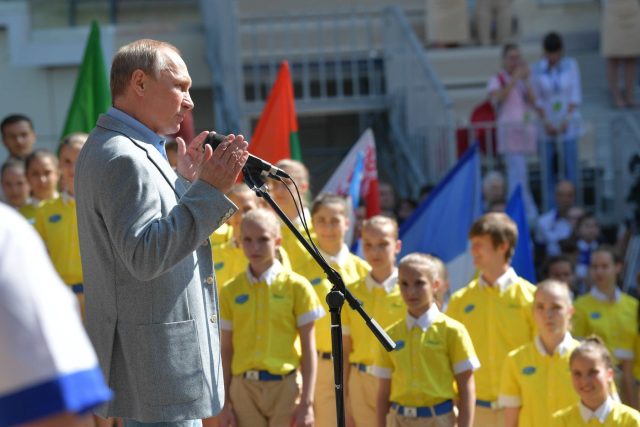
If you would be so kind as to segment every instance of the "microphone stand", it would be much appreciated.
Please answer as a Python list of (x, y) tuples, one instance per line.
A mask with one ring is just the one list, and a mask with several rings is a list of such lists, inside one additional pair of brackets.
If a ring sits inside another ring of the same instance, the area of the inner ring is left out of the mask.
[(395, 344), (378, 323), (367, 314), (360, 301), (356, 299), (346, 287), (342, 278), (326, 261), (298, 230), (269, 194), (261, 170), (252, 169), (245, 166), (242, 171), (245, 182), (258, 196), (264, 199), (292, 232), (307, 251), (324, 271), (328, 279), (333, 286), (326, 298), (331, 317), (332, 357), (333, 362), (337, 417), (337, 427), (345, 427), (343, 372), (343, 356), (341, 311), (345, 298), (351, 308), (360, 314), (366, 324), (387, 351), (391, 351), (395, 348)]

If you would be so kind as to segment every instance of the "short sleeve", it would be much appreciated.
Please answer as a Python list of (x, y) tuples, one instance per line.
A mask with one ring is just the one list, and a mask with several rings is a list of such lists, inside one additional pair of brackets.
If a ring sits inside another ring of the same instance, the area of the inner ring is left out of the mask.
[(499, 402), (502, 407), (510, 407), (514, 408), (522, 406), (522, 395), (520, 386), (517, 380), (517, 372), (514, 355), (511, 352), (506, 358), (502, 368), (499, 392)]
[(316, 294), (308, 280), (301, 276), (295, 274), (295, 291), (294, 312), (296, 319), (297, 326), (300, 327), (323, 317), (325, 314), (324, 310)]
[(493, 93), (497, 90), (501, 89), (501, 86), (500, 81), (497, 74), (491, 77), (488, 82), (487, 85), (486, 89), (487, 97), (491, 97)]
[[(390, 352), (386, 351), (382, 346), (376, 346), (377, 349), (375, 355), (374, 364), (371, 369), (372, 375), (381, 378), (386, 379), (390, 379), (393, 371), (393, 363)], [(388, 330), (385, 332), (389, 333), (391, 331)]]
[(467, 330), (462, 324), (456, 321), (453, 325), (450, 337), (449, 347), (450, 351), (450, 359), (452, 362), (452, 366), (454, 375), (457, 375), (463, 372), (471, 370), (472, 371), (476, 370), (480, 367), (480, 363)]
[(638, 301), (634, 298), (629, 296), (625, 296), (625, 305), (627, 305), (622, 312), (630, 314), (630, 317), (623, 322), (623, 326), (620, 331), (620, 335), (615, 344), (613, 351), (615, 357), (620, 360), (633, 360), (635, 355), (636, 340), (638, 335), (638, 321), (637, 317), (638, 309)]

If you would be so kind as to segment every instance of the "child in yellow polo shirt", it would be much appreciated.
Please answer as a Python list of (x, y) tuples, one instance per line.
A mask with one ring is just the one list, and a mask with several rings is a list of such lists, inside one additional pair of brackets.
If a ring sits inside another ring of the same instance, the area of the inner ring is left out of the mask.
[[(243, 250), (249, 261), (249, 268), (230, 282), (220, 290), (221, 340), (224, 381), (227, 398), (219, 419), (221, 426), (234, 425), (241, 427), (267, 426), (313, 425), (313, 391), (316, 374), (317, 356), (315, 349), (314, 322), (324, 314), (319, 302), (308, 281), (301, 276), (283, 268), (276, 258), (276, 251), (281, 242), (279, 221), (271, 211), (264, 209), (256, 209), (246, 213), (242, 220), (240, 236)], [(296, 381), (296, 370), (301, 366), (302, 382), (302, 392)], [(293, 344), (299, 335), (301, 346), (301, 355)]]
[(592, 334), (600, 336), (613, 356), (615, 365), (619, 365), (621, 372), (618, 385), (620, 389), (623, 402), (635, 407), (638, 405), (634, 388), (633, 365), (636, 338), (638, 333), (638, 300), (620, 291), (616, 286), (616, 281), (621, 268), (618, 257), (611, 247), (602, 246), (592, 252), (590, 264), (590, 275), (593, 285), (589, 293), (578, 298), (575, 303), (576, 311), (573, 324), (573, 331), (576, 337), (585, 337)]
[(35, 212), (42, 202), (46, 200), (54, 199), (59, 197), (58, 189), (58, 185), (60, 177), (58, 158), (52, 153), (45, 149), (36, 149), (25, 160), (25, 171), (27, 180), (31, 190), (31, 196), (30, 203), (24, 206), (20, 210), (21, 214), (33, 225), (35, 222)]
[(535, 287), (524, 279), (518, 276), (510, 265), (518, 237), (517, 226), (508, 216), (502, 213), (488, 213), (479, 218), (472, 226), (469, 232), (473, 262), (480, 273), (469, 284), (452, 295), (446, 313), (453, 318), (464, 324), (470, 335), (482, 366), (475, 374), (477, 398), (474, 427), (499, 427), (504, 425), (504, 415), (497, 402), (503, 362), (510, 351), (532, 341), (534, 337), (534, 327), (532, 304)]
[[(346, 200), (342, 197), (335, 194), (326, 193), (318, 196), (313, 204), (311, 214), (312, 220), (316, 234), (315, 241), (321, 253), (329, 263), (341, 276), (344, 282), (348, 285), (365, 277), (370, 269), (369, 265), (363, 260), (351, 253), (343, 241), (349, 225)], [(331, 354), (331, 320), (329, 314), (319, 320), (316, 325), (316, 344), (319, 355), (318, 366), (318, 379), (316, 383), (314, 408), (316, 416), (315, 427), (330, 427), (336, 424), (335, 388)], [(324, 272), (313, 260), (299, 267), (296, 271), (308, 279), (311, 283), (326, 312), (329, 310), (326, 301), (326, 296), (332, 287)], [(344, 308), (343, 313), (348, 309)]]
[[(214, 267), (217, 281), (221, 288), (227, 282), (246, 270), (248, 265), (248, 261), (240, 245), (240, 225), (243, 215), (252, 210), (258, 208), (259, 203), (257, 195), (244, 183), (234, 184), (231, 190), (227, 193), (227, 197), (238, 207), (238, 211), (230, 217), (227, 223), (232, 234), (232, 238), (228, 241), (219, 245), (212, 245), (212, 254)], [(280, 245), (277, 250), (277, 258), (286, 270), (291, 268), (289, 259), (285, 250)]]
[(59, 162), (63, 191), (61, 197), (46, 200), (36, 209), (34, 226), (42, 238), (47, 248), (49, 255), (56, 270), (66, 284), (71, 288), (78, 298), (81, 309), (84, 315), (84, 306), (83, 281), (77, 225), (76, 204), (74, 197), (74, 180), (76, 159), (88, 136), (86, 133), (74, 133), (64, 138), (59, 149)]
[[(297, 185), (303, 202), (302, 206), (299, 205), (295, 189), (291, 181), (285, 179), (286, 184), (291, 190), (295, 197), (295, 201), (291, 196), (284, 183), (272, 179), (269, 183), (270, 192), (275, 202), (277, 203), (303, 236), (308, 239), (299, 212), (304, 212), (306, 220), (310, 221), (309, 213), (305, 205), (307, 201), (309, 186), (309, 173), (306, 167), (301, 162), (290, 159), (282, 159), (276, 163), (276, 166), (290, 175)], [(312, 258), (290, 230), (283, 224), (281, 225), (282, 241), (282, 246), (289, 256), (293, 271), (298, 272), (298, 269), (314, 262)], [(313, 235), (313, 226), (309, 223), (309, 232)]]
[[(428, 255), (413, 253), (402, 258), (399, 265), (399, 280), (402, 297), (406, 306), (406, 318), (399, 321), (386, 330), (396, 344), (396, 350), (388, 352), (379, 346), (377, 360), (371, 372), (380, 378), (379, 383), (377, 410), (377, 427), (442, 427), (447, 426), (470, 427), (473, 421), (475, 395), (473, 371), (480, 367), (470, 337), (463, 325), (439, 311), (434, 295), (441, 283), (438, 277), (437, 266)], [(456, 418), (453, 401), (456, 397), (454, 381), (459, 394)]]
[(640, 426), (640, 412), (616, 401), (612, 396), (610, 392), (614, 374), (611, 357), (602, 340), (595, 336), (590, 336), (573, 351), (569, 359), (572, 380), (575, 390), (579, 396), (579, 401), (571, 406), (555, 413), (551, 425), (555, 427), (572, 427), (591, 426), (614, 427), (635, 427)]
[(533, 312), (538, 334), (533, 341), (510, 352), (504, 363), (499, 400), (500, 405), (504, 407), (505, 425), (512, 427), (527, 427), (550, 426), (552, 414), (571, 405), (577, 401), (578, 397), (571, 384), (571, 376), (568, 368), (570, 354), (580, 343), (570, 335), (571, 318), (574, 312), (570, 290), (568, 284), (555, 280), (549, 279), (538, 284), (534, 297)]
[[(404, 317), (406, 311), (398, 285), (398, 275), (395, 263), (402, 244), (398, 238), (398, 226), (395, 220), (385, 216), (375, 216), (363, 222), (361, 229), (361, 242), (365, 258), (372, 268), (370, 273), (358, 281), (348, 286), (354, 297), (361, 301), (368, 314), (377, 321), (380, 326), (385, 329)], [(343, 322), (343, 346), (345, 357), (345, 374), (347, 402), (347, 415), (350, 419), (349, 423), (358, 427), (375, 426), (378, 379), (371, 374), (370, 369), (374, 362), (378, 349), (381, 345), (357, 313), (349, 309), (342, 310)]]

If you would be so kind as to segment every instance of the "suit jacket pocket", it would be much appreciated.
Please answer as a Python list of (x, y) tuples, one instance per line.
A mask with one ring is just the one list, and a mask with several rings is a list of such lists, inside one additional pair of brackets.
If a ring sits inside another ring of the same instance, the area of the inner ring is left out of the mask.
[(199, 399), (203, 393), (203, 369), (196, 327), (194, 320), (160, 324), (138, 325), (137, 330), (137, 339), (139, 347), (136, 357), (137, 378), (138, 390), (143, 401), (151, 406), (157, 406), (186, 403)]

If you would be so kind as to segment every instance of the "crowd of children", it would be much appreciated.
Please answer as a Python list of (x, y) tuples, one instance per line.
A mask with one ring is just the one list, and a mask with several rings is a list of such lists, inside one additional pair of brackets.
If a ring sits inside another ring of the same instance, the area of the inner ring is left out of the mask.
[[(612, 248), (597, 245), (598, 223), (586, 214), (575, 225), (581, 236), (577, 241), (578, 270), (571, 256), (554, 255), (544, 265), (546, 279), (536, 286), (519, 277), (510, 264), (518, 237), (517, 227), (505, 213), (490, 212), (477, 219), (469, 231), (470, 250), (476, 270), (475, 278), (448, 297), (448, 280), (445, 264), (432, 254), (411, 253), (398, 260), (402, 245), (396, 220), (384, 214), (370, 217), (357, 226), (363, 259), (352, 253), (344, 239), (351, 225), (348, 203), (336, 194), (319, 194), (308, 209), (291, 197), (283, 182), (269, 182), (270, 193), (304, 235), (305, 218), (310, 219), (309, 230), (321, 256), (340, 274), (352, 294), (396, 343), (394, 351), (386, 352), (359, 317), (345, 305), (343, 311), (344, 389), (348, 427), (391, 426), (578, 426), (583, 425), (640, 426), (636, 380), (640, 379), (638, 301), (617, 289), (620, 261)], [(221, 344), (226, 402), (219, 416), (203, 421), (205, 426), (335, 426), (336, 414), (330, 317), (325, 297), (333, 285), (292, 234), (247, 186), (239, 183), (227, 194), (240, 210), (210, 236), (220, 307)], [(74, 199), (74, 166), (87, 134), (72, 134), (62, 140), (57, 155), (41, 149), (13, 156), (1, 166), (1, 179), (5, 200), (21, 212), (41, 234), (57, 272), (84, 304)], [(306, 201), (310, 175), (302, 163), (287, 159), (277, 164), (294, 178)], [(575, 277), (590, 285), (574, 302)]]

